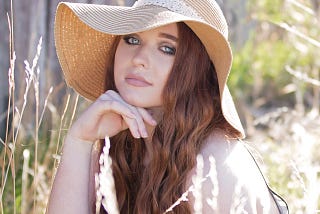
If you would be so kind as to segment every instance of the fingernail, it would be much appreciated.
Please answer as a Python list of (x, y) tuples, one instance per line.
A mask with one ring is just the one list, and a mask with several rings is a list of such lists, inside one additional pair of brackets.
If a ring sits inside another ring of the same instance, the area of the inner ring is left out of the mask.
[(140, 136), (136, 134), (135, 133), (134, 138), (139, 139), (140, 137)]
[(157, 125), (157, 121), (153, 119), (152, 119), (151, 123), (152, 121), (152, 125), (156, 126)]
[(134, 135), (134, 137), (138, 139), (141, 138), (140, 134), (137, 130)]
[(142, 135), (143, 138), (147, 138), (148, 136), (147, 132), (145, 131), (147, 130), (143, 130)]

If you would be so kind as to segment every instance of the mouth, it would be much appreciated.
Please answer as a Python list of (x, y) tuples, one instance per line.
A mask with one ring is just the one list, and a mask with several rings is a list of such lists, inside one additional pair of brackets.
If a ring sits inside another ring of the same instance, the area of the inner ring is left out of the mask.
[(145, 87), (152, 86), (152, 83), (148, 82), (146, 79), (141, 76), (134, 74), (130, 74), (125, 77), (125, 79), (126, 83), (132, 86), (137, 87)]

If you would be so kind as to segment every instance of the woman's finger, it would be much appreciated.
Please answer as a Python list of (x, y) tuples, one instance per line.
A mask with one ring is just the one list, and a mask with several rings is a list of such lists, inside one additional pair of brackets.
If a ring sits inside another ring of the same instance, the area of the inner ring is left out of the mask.
[(123, 129), (125, 127), (129, 128), (130, 131), (135, 138), (147, 137), (147, 133), (142, 119), (141, 116), (135, 107), (127, 103), (121, 98), (119, 94), (114, 91), (110, 90), (100, 96), (100, 99), (104, 102), (110, 102), (106, 105), (109, 107), (105, 110), (108, 111), (113, 111), (118, 114), (121, 115), (122, 118), (126, 124), (126, 126), (123, 125)]
[(130, 118), (126, 117), (123, 117), (123, 119), (131, 133), (134, 138), (140, 138), (142, 137), (140, 133), (138, 125), (135, 119)]
[[(145, 138), (148, 137), (147, 131), (146, 128), (144, 121), (142, 117), (143, 116), (139, 114), (141, 113), (137, 110), (137, 107), (131, 105), (124, 101), (120, 95), (117, 92), (110, 90), (105, 93), (107, 94), (111, 97), (121, 102), (125, 105), (135, 114), (136, 118), (135, 118), (138, 128), (139, 132), (141, 137)], [(131, 125), (133, 125), (132, 123)]]
[(125, 105), (120, 102), (113, 100), (106, 100), (100, 99), (96, 101), (95, 104), (97, 107), (98, 112), (104, 113), (107, 112), (112, 111), (116, 113), (129, 118), (134, 119), (136, 118), (136, 113), (134, 112), (129, 108)]
[(156, 120), (155, 120), (147, 110), (143, 108), (137, 107), (137, 109), (140, 114), (145, 122), (153, 126), (156, 126), (157, 124)]

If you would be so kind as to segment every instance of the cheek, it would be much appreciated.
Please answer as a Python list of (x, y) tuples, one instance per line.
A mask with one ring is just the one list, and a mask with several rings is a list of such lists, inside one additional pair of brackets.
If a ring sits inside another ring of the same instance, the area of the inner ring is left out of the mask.
[(115, 54), (114, 67), (115, 67), (118, 66), (116, 67), (122, 66), (120, 65), (124, 63), (123, 62), (127, 57), (128, 50), (126, 49), (124, 43), (123, 45), (123, 41), (119, 41), (119, 43), (116, 49)]
[(114, 64), (114, 70), (118, 69), (118, 66), (121, 64), (119, 64), (121, 57), (121, 49), (120, 51), (118, 47), (115, 53)]
[(162, 80), (162, 85), (165, 85), (172, 71), (173, 65), (173, 61), (168, 61), (170, 62), (163, 63), (160, 68), (161, 68), (161, 73), (159, 74), (160, 76), (159, 75), (159, 80)]
[(114, 80), (117, 86), (117, 81), (119, 78), (119, 77), (121, 74), (122, 67), (123, 63), (122, 64), (123, 60), (123, 54), (122, 50), (118, 48), (115, 53), (114, 66)]

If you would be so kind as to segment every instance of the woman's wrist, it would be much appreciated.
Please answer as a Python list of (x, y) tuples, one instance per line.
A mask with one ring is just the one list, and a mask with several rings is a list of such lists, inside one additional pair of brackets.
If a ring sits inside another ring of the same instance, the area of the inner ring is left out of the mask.
[(68, 132), (66, 138), (67, 139), (68, 137), (71, 141), (84, 142), (82, 143), (92, 144), (96, 141), (95, 139), (91, 139), (87, 138), (89, 139), (83, 137), (78, 133), (74, 131), (73, 132), (72, 126), (71, 128)]
[(77, 137), (72, 135), (73, 134), (68, 133), (65, 138), (65, 143), (64, 147), (65, 146), (69, 144), (73, 145), (74, 148), (74, 146), (81, 147), (84, 149), (91, 149), (95, 141), (81, 139)]
[(73, 136), (68, 134), (65, 139), (62, 151), (62, 159), (68, 159), (68, 163), (76, 162), (80, 164), (81, 161), (82, 165), (83, 165), (87, 162), (91, 162), (89, 161), (91, 154), (92, 148), (94, 144), (93, 142), (89, 141), (82, 140), (74, 137)]

